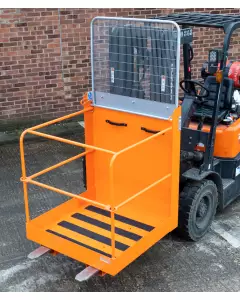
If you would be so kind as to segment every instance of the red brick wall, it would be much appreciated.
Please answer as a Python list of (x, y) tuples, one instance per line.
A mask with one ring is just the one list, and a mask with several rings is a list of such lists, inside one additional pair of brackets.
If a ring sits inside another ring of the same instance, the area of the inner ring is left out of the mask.
[[(0, 9), (0, 123), (10, 123), (16, 120), (31, 120), (50, 119), (79, 109), (79, 102), (84, 92), (91, 89), (90, 56), (90, 20), (97, 15), (110, 16), (151, 17), (174, 12), (192, 11), (217, 13), (240, 13), (240, 9), (161, 9), (157, 8), (127, 9)], [(221, 30), (216, 30), (215, 34), (211, 29), (196, 29), (194, 45), (195, 50), (194, 67), (194, 76), (198, 77), (201, 65), (207, 58), (208, 48), (222, 45), (222, 37)], [(240, 55), (240, 37), (235, 42), (235, 57)]]

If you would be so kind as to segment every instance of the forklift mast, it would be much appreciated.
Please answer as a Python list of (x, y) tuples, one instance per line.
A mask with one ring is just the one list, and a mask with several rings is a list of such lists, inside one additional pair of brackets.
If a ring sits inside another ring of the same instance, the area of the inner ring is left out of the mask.
[[(225, 34), (223, 45), (222, 54), (218, 61), (219, 67), (216, 77), (219, 83), (217, 90), (218, 97), (214, 104), (211, 126), (210, 131), (208, 135), (206, 149), (204, 153), (204, 157), (203, 162), (200, 169), (200, 173), (204, 172), (213, 171), (213, 164), (214, 156), (213, 158), (215, 140), (216, 134), (216, 130), (218, 123), (218, 115), (220, 99), (223, 91), (223, 79), (226, 69), (226, 65), (228, 58), (228, 52), (230, 41), (232, 35), (236, 29), (240, 28), (240, 17), (237, 15), (211, 15), (203, 13), (185, 13), (181, 14), (172, 14), (165, 16), (160, 17), (162, 20), (171, 20), (177, 22), (181, 26), (183, 31), (187, 27), (199, 27), (222, 28)], [(189, 43), (184, 43), (183, 48), (184, 70), (184, 79), (191, 79), (191, 71), (190, 67), (191, 55), (189, 55)], [(203, 137), (199, 139), (205, 139), (205, 133), (200, 132), (197, 130), (192, 134), (198, 135)], [(183, 131), (188, 129), (183, 128)], [(155, 17), (158, 19), (159, 17)]]

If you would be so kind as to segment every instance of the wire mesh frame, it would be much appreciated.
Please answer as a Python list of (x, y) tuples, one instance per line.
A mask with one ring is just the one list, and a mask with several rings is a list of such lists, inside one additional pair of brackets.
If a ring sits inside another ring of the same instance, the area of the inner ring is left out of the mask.
[(91, 26), (91, 56), (92, 78), (93, 101), (94, 105), (119, 110), (166, 119), (168, 119), (178, 104), (179, 65), (180, 61), (180, 29), (176, 22), (149, 19), (95, 17), (92, 21)]

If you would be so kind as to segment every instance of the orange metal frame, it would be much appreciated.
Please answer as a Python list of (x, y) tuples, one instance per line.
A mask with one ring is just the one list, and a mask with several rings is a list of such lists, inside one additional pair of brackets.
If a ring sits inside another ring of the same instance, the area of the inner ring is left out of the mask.
[[(113, 151), (90, 145), (62, 138), (37, 131), (38, 130), (53, 124), (69, 119), (94, 110), (85, 96), (82, 102), (84, 109), (78, 112), (70, 114), (25, 130), (20, 137), (20, 150), (22, 174), (21, 180), (23, 183), (24, 201), (25, 205), (26, 221), (27, 224), (31, 222), (29, 209), (28, 196), (28, 184), (32, 184), (70, 197), (84, 201), (87, 203), (92, 204), (100, 208), (110, 211), (111, 221), (111, 255), (112, 259), (116, 259), (115, 252), (115, 214), (117, 210), (139, 196), (171, 177), (171, 191), (179, 188), (176, 187), (178, 175), (178, 167), (172, 167), (173, 171), (160, 178), (120, 203), (115, 206), (114, 183), (114, 174), (113, 169), (116, 158), (130, 150), (139, 146), (151, 140), (156, 139), (165, 134), (173, 130), (173, 127), (169, 127), (160, 131), (160, 132), (135, 143), (119, 151)], [(39, 182), (33, 179), (39, 176), (75, 160), (81, 157), (86, 156), (95, 151), (103, 152), (112, 156), (111, 157), (109, 168), (109, 174), (110, 204), (104, 204), (88, 198)], [(26, 172), (24, 148), (24, 137), (28, 133), (49, 139), (80, 147), (85, 148), (85, 152), (79, 154), (29, 176), (27, 176)], [(179, 108), (172, 125), (176, 128), (177, 127), (178, 117), (180, 114)], [(177, 157), (172, 154), (172, 165), (178, 164)], [(174, 134), (173, 136), (173, 147), (178, 148), (178, 141), (174, 141)], [(176, 215), (174, 212), (174, 218), (178, 216), (176, 211)], [(171, 196), (176, 196), (174, 191)], [(88, 105), (84, 105), (88, 103)]]

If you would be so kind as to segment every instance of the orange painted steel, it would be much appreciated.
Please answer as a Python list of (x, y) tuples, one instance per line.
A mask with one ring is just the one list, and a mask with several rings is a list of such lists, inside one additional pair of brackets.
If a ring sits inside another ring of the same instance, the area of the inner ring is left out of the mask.
[(161, 178), (148, 186), (132, 196), (127, 199), (115, 207), (115, 211), (116, 210), (118, 209), (129, 202), (133, 200), (137, 197), (144, 193), (150, 189), (154, 187), (158, 184), (165, 180), (171, 176), (171, 174), (167, 174), (167, 175)]
[(109, 210), (109, 206), (108, 205), (104, 205), (96, 201), (80, 196), (76, 194), (71, 193), (64, 190), (47, 185), (37, 181), (32, 180), (28, 178), (25, 178), (27, 179), (21, 181), (25, 182), (30, 183), (46, 189), (53, 191), (57, 193), (71, 197), (76, 198), (80, 200), (82, 200), (95, 205), (99, 207), (104, 208), (107, 210)]
[(28, 195), (27, 182), (25, 181), (26, 179), (26, 168), (25, 157), (24, 153), (23, 140), (24, 134), (22, 134), (20, 138), (20, 152), (21, 164), (22, 174), (23, 188), (24, 200), (25, 208), (26, 222), (27, 224), (30, 220), (30, 214), (29, 210)]
[(61, 142), (72, 145), (81, 147), (90, 149), (95, 150), (101, 151), (110, 154), (115, 154), (115, 152), (105, 149), (104, 149), (97, 147), (89, 145), (82, 143), (77, 142), (55, 136), (32, 130), (28, 130), (28, 133), (42, 137), (44, 137), (53, 140)]
[[(153, 139), (155, 139), (159, 136), (163, 135), (169, 131), (172, 130), (172, 127), (169, 127), (155, 134), (128, 147), (114, 154), (110, 162), (110, 188), (113, 187), (113, 176), (114, 178), (113, 172), (113, 168), (115, 160), (119, 157), (118, 156), (125, 152), (134, 148)], [(148, 190), (149, 188), (153, 187), (157, 184), (161, 182), (163, 180), (169, 177), (172, 174), (167, 174), (167, 175), (158, 180), (134, 195), (130, 197), (124, 201), (120, 204), (115, 207), (114, 206), (114, 198), (113, 189), (111, 189), (110, 196), (111, 194), (112, 203), (111, 208), (112, 206), (112, 209), (116, 210), (125, 204), (134, 199), (134, 198)]]
[(152, 184), (135, 194), (124, 201), (120, 204), (116, 206), (115, 207), (114, 201), (114, 197), (113, 180), (114, 176), (113, 173), (113, 169), (114, 163), (118, 156), (125, 152), (134, 148), (144, 143), (148, 142), (148, 141), (166, 133), (167, 132), (173, 128), (170, 127), (168, 128), (163, 130), (156, 134), (138, 142), (114, 154), (112, 158), (111, 158), (109, 171), (110, 173), (110, 189), (111, 209), (111, 224), (112, 252), (112, 257), (115, 257), (115, 236), (114, 211), (115, 211), (122, 206), (126, 204), (154, 186), (170, 176), (170, 174), (158, 180)]
[[(26, 178), (26, 166), (25, 159), (24, 148), (23, 144), (25, 135), (31, 131), (43, 128), (70, 118), (72, 118), (85, 113), (93, 110), (93, 108), (91, 107), (87, 107), (81, 111), (70, 114), (41, 124), (35, 126), (25, 130), (21, 135), (20, 138), (20, 154), (21, 162), (22, 176), (23, 186), (24, 200), (25, 208), (26, 222), (28, 223), (30, 220), (30, 216), (28, 200), (28, 192)], [(86, 97), (85, 95), (84, 100)]]
[(59, 163), (45, 169), (41, 171), (27, 177), (29, 179), (33, 179), (46, 173), (53, 170), (66, 164), (82, 157), (88, 154), (93, 152), (93, 150), (88, 150), (90, 151), (86, 151), (70, 158)]
[(80, 115), (85, 113), (86, 112), (93, 111), (93, 107), (89, 107), (80, 111), (63, 116), (49, 121), (45, 122), (41, 124), (37, 125), (25, 130), (22, 134), (23, 134), (29, 130), (37, 130), (54, 124), (57, 123), (61, 122), (68, 119), (73, 118)]
[(167, 132), (173, 128), (170, 127), (156, 134), (138, 142), (130, 146), (125, 148), (119, 152), (115, 153), (110, 162), (110, 166), (109, 170), (110, 174), (110, 189), (111, 209), (111, 229), (112, 249), (112, 256), (114, 259), (115, 255), (115, 226), (114, 211), (115, 211), (122, 206), (126, 204), (154, 186), (170, 176), (170, 174), (169, 174), (140, 191), (127, 199), (120, 204), (116, 206), (115, 207), (114, 200), (113, 177), (113, 169), (114, 163), (118, 156), (127, 151), (132, 149), (137, 146), (147, 142), (150, 140), (155, 138), (166, 133)]
[[(240, 119), (239, 119), (230, 124), (231, 125), (218, 124), (218, 125), (216, 129), (216, 136), (214, 148), (214, 156), (224, 158), (233, 158), (237, 156), (240, 151)], [(210, 125), (204, 124), (202, 130), (202, 131), (206, 132), (210, 132)], [(189, 127), (192, 129), (197, 129), (198, 124), (194, 122), (191, 122)], [(231, 145), (231, 147), (228, 146)]]
[[(24, 131), (20, 139), (20, 146), (22, 170), (22, 177), (28, 238), (53, 250), (79, 260), (84, 263), (112, 275), (116, 274), (150, 247), (166, 234), (177, 227), (180, 133), (178, 125), (181, 112), (181, 108), (176, 108), (171, 119), (167, 120), (156, 119), (98, 107), (93, 108), (85, 96), (82, 102), (84, 109), (79, 112), (38, 125)], [(23, 141), (24, 137), (27, 133), (88, 149), (86, 151), (29, 176), (26, 175)], [(79, 195), (33, 180), (35, 178), (83, 156), (86, 156), (87, 186), (87, 191)], [(60, 226), (61, 221), (70, 222), (76, 226), (80, 224), (90, 231), (97, 230), (97, 227), (81, 221), (74, 220), (72, 216), (77, 213), (88, 215), (93, 218), (94, 214), (85, 209), (89, 204), (103, 209), (109, 213), (109, 217), (103, 217), (96, 216), (96, 220), (107, 222), (110, 226), (110, 234), (105, 229), (95, 233), (104, 235), (110, 239), (111, 243), (107, 246), (102, 246), (100, 241), (83, 237), (82, 235)], [(71, 197), (68, 201), (30, 221), (27, 188), (28, 183)], [(78, 115), (84, 113), (85, 127), (85, 136), (86, 144), (35, 131), (42, 128)], [(142, 237), (140, 241), (135, 242), (125, 240), (130, 247), (122, 253), (115, 245), (119, 240), (124, 241), (116, 232), (116, 226), (132, 232), (139, 233)], [(65, 235), (68, 239), (86, 243), (99, 251), (107, 251), (111, 258), (104, 257), (100, 254), (52, 234), (45, 230), (54, 230), (61, 235)], [(154, 229), (150, 232), (122, 223), (116, 219), (116, 213), (133, 221), (143, 223)], [(110, 125), (106, 122), (106, 116), (116, 122), (125, 122), (129, 125), (123, 128)], [(159, 132), (150, 136), (147, 132), (141, 130), (142, 126)]]

